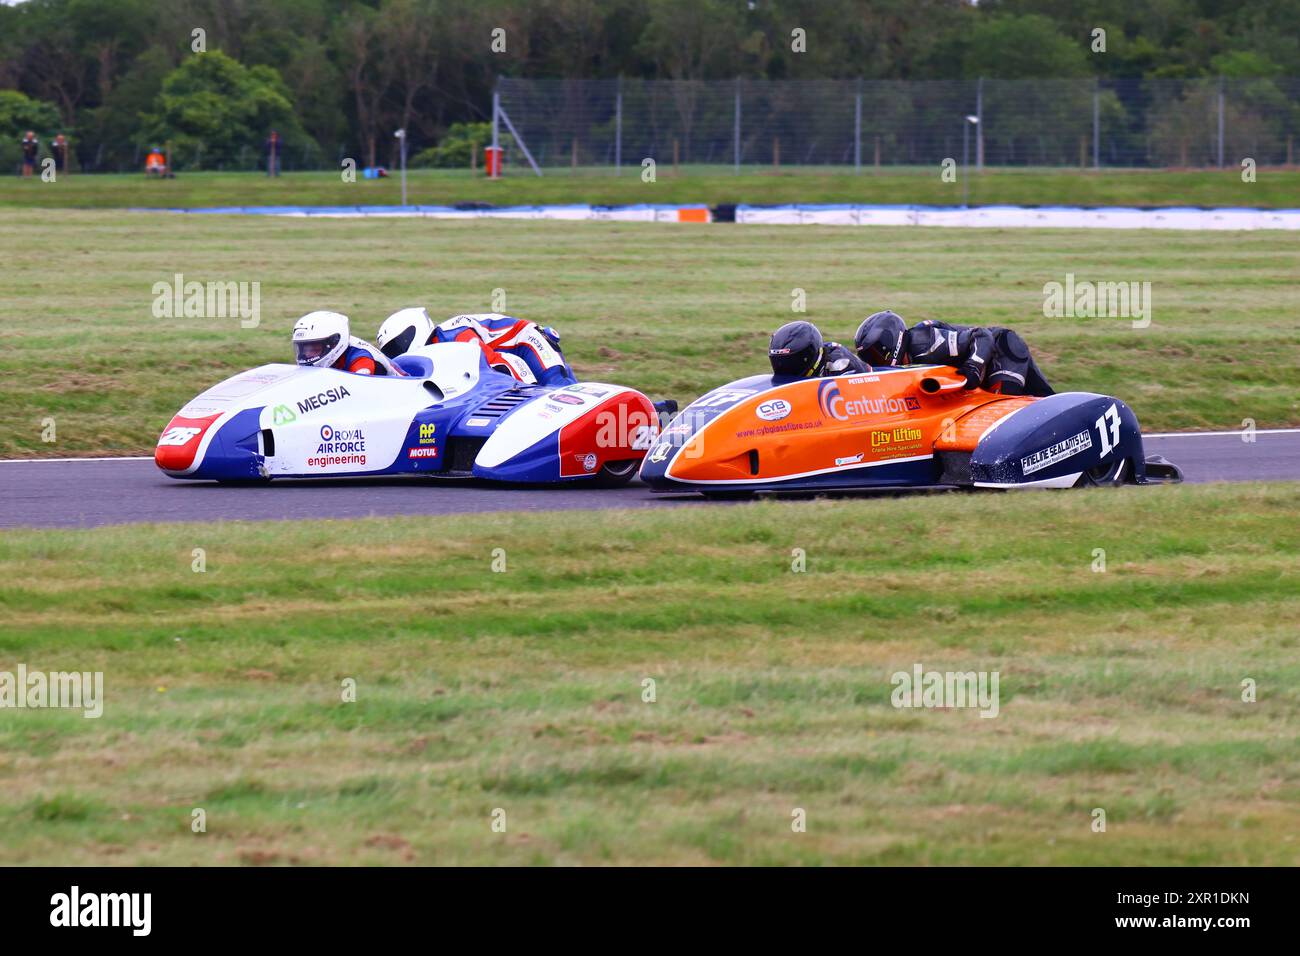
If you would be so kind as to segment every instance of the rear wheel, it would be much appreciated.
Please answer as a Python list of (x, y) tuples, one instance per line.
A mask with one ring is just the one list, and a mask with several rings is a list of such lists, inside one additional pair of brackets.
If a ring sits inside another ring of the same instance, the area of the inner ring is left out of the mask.
[(1076, 483), (1076, 487), (1117, 487), (1124, 484), (1126, 471), (1127, 459), (1123, 458), (1118, 458), (1110, 463), (1101, 463), (1091, 469), (1084, 471)]
[(598, 487), (609, 488), (620, 487), (628, 484), (637, 473), (640, 465), (640, 459), (633, 459), (629, 460), (608, 462), (601, 467), (594, 477), (593, 481)]

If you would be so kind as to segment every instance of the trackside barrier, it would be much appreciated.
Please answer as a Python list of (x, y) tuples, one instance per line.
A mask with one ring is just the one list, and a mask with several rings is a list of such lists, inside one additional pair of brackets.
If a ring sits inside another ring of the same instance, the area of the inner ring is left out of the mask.
[[(758, 206), (739, 205), (734, 208), (734, 221), (740, 224), (964, 227), (969, 228), (1065, 228), (1207, 230), (1300, 230), (1300, 209), (1203, 208), (1046, 207), (986, 206), (972, 208), (898, 205), (814, 205)], [(215, 207), (195, 209), (139, 210), (195, 214), (254, 215), (289, 217), (350, 218), (378, 217), (399, 218), (464, 219), (588, 220), (703, 223), (732, 220), (730, 206), (724, 212), (704, 205), (652, 205), (606, 206), (574, 205), (497, 207), (467, 204), (463, 206), (247, 207)]]
[(139, 209), (133, 211), (162, 211), (193, 214), (256, 215), (289, 217), (344, 218), (379, 217), (392, 218), (574, 220), (596, 220), (705, 223), (713, 221), (710, 207), (703, 205), (686, 206), (642, 204), (625, 206), (601, 206), (581, 205), (494, 207), (485, 205), (459, 207), (431, 206), (281, 207), (277, 206), (237, 207), (219, 207), (159, 210)]
[(755, 224), (888, 225), (990, 228), (1063, 228), (1221, 230), (1300, 230), (1300, 209), (1211, 208), (1171, 208), (1149, 209), (1110, 207), (1099, 208), (990, 206), (972, 207), (821, 205), (797, 205), (769, 207), (738, 205), (736, 209), (736, 222)]

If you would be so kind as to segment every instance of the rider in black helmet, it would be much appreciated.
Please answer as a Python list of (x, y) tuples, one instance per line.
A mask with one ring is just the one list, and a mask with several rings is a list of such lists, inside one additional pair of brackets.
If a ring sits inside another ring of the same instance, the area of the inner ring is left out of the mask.
[(1055, 394), (1034, 361), (1024, 340), (1011, 329), (952, 325), (941, 321), (925, 320), (908, 330), (902, 317), (887, 310), (871, 315), (861, 323), (855, 335), (855, 347), (862, 360), (872, 365), (936, 364), (952, 366), (965, 376), (967, 390), (981, 387), (1007, 395), (1031, 395), (1040, 397)]
[(847, 348), (835, 342), (825, 342), (822, 335), (815, 325), (806, 321), (795, 321), (782, 326), (773, 334), (769, 346), (769, 358), (775, 375), (789, 377), (814, 377), (829, 376), (868, 371), (867, 367)]

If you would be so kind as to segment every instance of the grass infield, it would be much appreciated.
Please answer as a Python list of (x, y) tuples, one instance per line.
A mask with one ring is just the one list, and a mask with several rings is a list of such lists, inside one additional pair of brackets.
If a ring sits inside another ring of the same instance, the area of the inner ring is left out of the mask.
[[(1147, 429), (1239, 428), (1247, 417), (1263, 428), (1300, 423), (1300, 303), (1295, 294), (1300, 237), (1284, 232), (1206, 233), (1131, 231), (993, 230), (664, 224), (314, 220), (56, 210), (0, 217), (0, 457), (149, 453), (170, 416), (199, 391), (246, 367), (290, 359), (289, 333), (295, 318), (312, 309), (337, 309), (352, 316), (354, 334), (370, 339), (387, 313), (421, 303), (436, 317), (492, 309), (494, 290), (501, 290), (506, 310), (561, 329), (566, 351), (581, 378), (618, 382), (682, 401), (765, 366), (767, 337), (781, 323), (803, 316), (817, 322), (827, 336), (848, 342), (862, 316), (889, 307), (909, 318), (1011, 326), (1023, 332), (1055, 387), (1115, 394), (1131, 404)], [(1044, 318), (1044, 286), (1068, 276), (1091, 282), (1150, 282), (1151, 324), (1139, 329), (1127, 318)], [(173, 284), (178, 273), (187, 281), (259, 283), (260, 325), (244, 329), (238, 317), (155, 316), (155, 283)], [(807, 313), (791, 311), (803, 295)]]
[[(945, 183), (938, 167), (867, 167), (857, 174), (842, 167), (743, 168), (738, 175), (729, 166), (684, 166), (674, 173), (670, 164), (660, 164), (653, 182), (644, 182), (640, 166), (624, 168), (618, 176), (610, 169), (547, 169), (541, 178), (526, 169), (512, 169), (504, 179), (492, 182), (467, 170), (408, 170), (408, 203), (434, 205), (477, 201), (505, 205), (589, 203), (594, 204), (685, 203), (721, 204), (844, 203), (958, 205), (964, 200), (961, 177)], [(385, 205), (401, 203), (400, 178), (344, 182), (339, 172), (288, 173), (276, 179), (252, 172), (183, 172), (174, 180), (147, 179), (141, 174), (71, 175), (53, 183), (9, 177), (0, 178), (0, 206), (52, 208), (187, 207), (246, 205)], [(1239, 166), (1220, 170), (1108, 170), (1097, 172), (1053, 168), (991, 169), (970, 176), (967, 200), (974, 205), (1201, 206), (1296, 207), (1300, 196), (1300, 170), (1286, 167), (1258, 169), (1255, 182), (1243, 182)]]
[[(572, 514), (529, 514), (343, 522), (147, 526), (85, 531), (18, 531), (0, 535), (0, 669), (104, 671), (104, 716), (49, 710), (0, 710), (0, 863), (140, 864), (586, 863), (1222, 865), (1299, 863), (1300, 677), (1294, 621), (1300, 618), (1300, 489), (1282, 484), (991, 496), (956, 495)], [(937, 671), (999, 671), (1000, 714), (892, 707), (891, 674), (919, 665)], [(191, 832), (194, 809), (205, 810), (207, 833)], [(806, 811), (807, 833), (792, 832), (795, 809)], [(356, 702), (341, 700), (346, 679), (356, 680)], [(492, 573), (495, 548), (504, 548), (505, 571)], [(1242, 701), (1245, 680), (1255, 681), (1257, 701)], [(496, 809), (505, 811), (505, 833), (490, 827)], [(1094, 832), (1095, 809), (1105, 810), (1106, 832)]]

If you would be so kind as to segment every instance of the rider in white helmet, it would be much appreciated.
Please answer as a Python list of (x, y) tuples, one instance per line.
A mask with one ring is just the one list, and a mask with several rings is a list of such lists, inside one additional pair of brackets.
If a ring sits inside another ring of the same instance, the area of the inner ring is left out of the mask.
[(388, 317), (381, 325), (376, 336), (376, 344), (388, 358), (394, 359), (414, 348), (429, 344), (434, 338), (435, 325), (424, 307), (411, 307), (401, 309)]
[[(375, 339), (382, 351), (390, 358), (395, 358), (415, 348), (453, 339), (440, 334), (442, 326), (435, 326), (424, 307), (408, 307), (393, 313), (381, 326)], [(489, 367), (513, 377), (526, 384), (534, 384), (538, 381), (527, 365), (514, 357), (500, 354), (488, 343), (488, 336), (480, 335), (472, 338), (467, 336), (463, 340), (474, 341), (481, 347)]]
[(297, 364), (325, 368), (332, 368), (357, 374), (384, 375), (399, 375), (404, 374), (392, 364), (383, 352), (360, 339), (351, 336), (348, 318), (340, 313), (325, 311), (316, 311), (305, 315), (296, 322), (292, 335)]
[(376, 341), (390, 358), (416, 347), (437, 342), (460, 341), (475, 341), (482, 347), (490, 366), (511, 375), (522, 382), (563, 386), (577, 381), (560, 350), (558, 332), (551, 328), (544, 328), (530, 321), (497, 313), (467, 314), (456, 316), (435, 326), (425, 308), (407, 308), (394, 313), (380, 328)]

